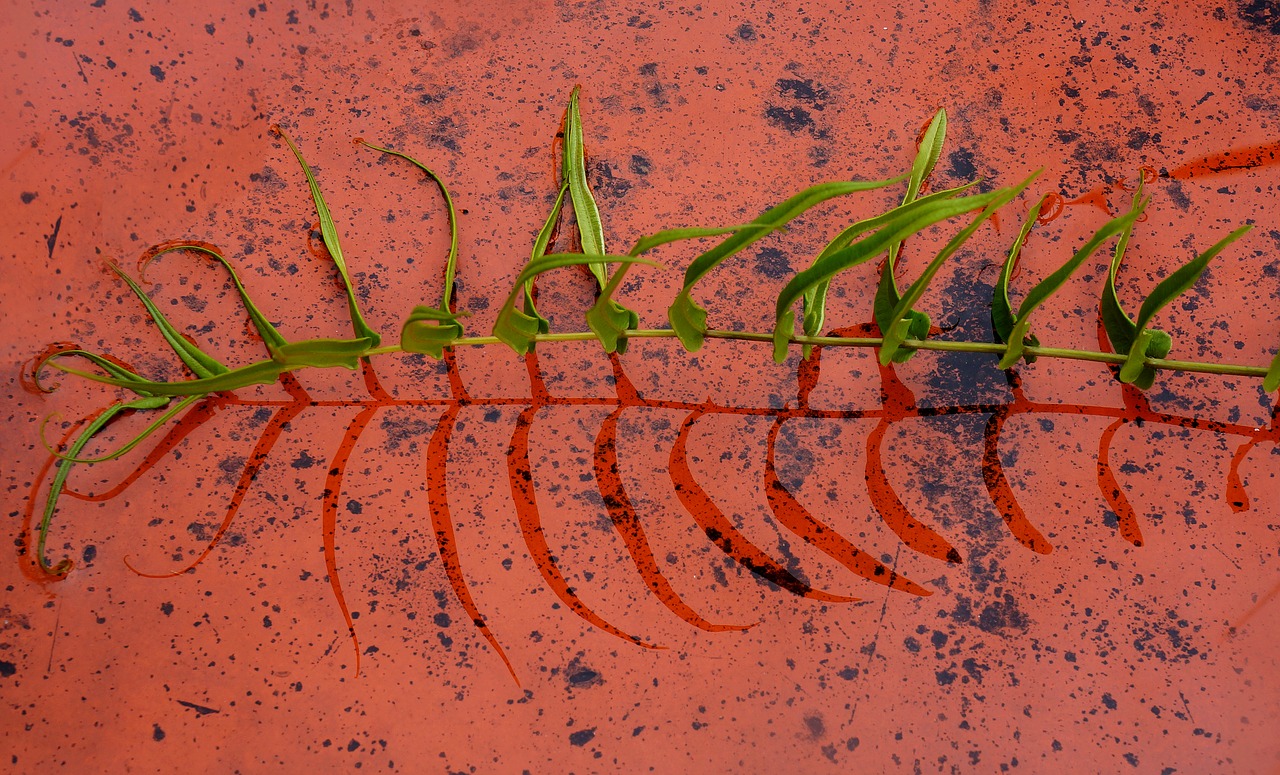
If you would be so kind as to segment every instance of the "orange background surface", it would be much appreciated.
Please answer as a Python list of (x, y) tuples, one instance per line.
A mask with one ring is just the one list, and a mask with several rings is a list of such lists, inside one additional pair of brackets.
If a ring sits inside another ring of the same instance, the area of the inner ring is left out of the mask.
[[(470, 333), (489, 329), (555, 194), (552, 142), (571, 88), (580, 83), (591, 177), (613, 248), (664, 227), (742, 223), (811, 183), (897, 174), (910, 166), (916, 133), (939, 106), (951, 117), (936, 188), (977, 177), (1006, 186), (1043, 167), (1033, 190), (1089, 199), (1032, 233), (1014, 294), (1056, 267), (1127, 200), (1140, 166), (1167, 171), (1208, 155), (1275, 142), (1280, 126), (1280, 14), (1272, 4), (938, 3), (342, 2), (8, 3), (0, 13), (0, 193), (5, 389), (2, 481), (11, 551), (0, 565), (0, 746), (15, 773), (60, 766), (99, 771), (399, 770), (413, 772), (1036, 771), (1277, 772), (1280, 630), (1275, 599), (1280, 492), (1274, 435), (1263, 435), (1238, 468), (1251, 508), (1232, 510), (1226, 476), (1245, 435), (1146, 422), (1118, 428), (1108, 457), (1143, 529), (1143, 547), (1125, 542), (1097, 485), (1098, 447), (1110, 419), (1042, 409), (1009, 418), (998, 447), (1011, 488), (1055, 550), (1038, 555), (1016, 542), (983, 485), (983, 414), (908, 417), (883, 431), (884, 476), (908, 509), (954, 544), (964, 561), (953, 565), (907, 549), (874, 511), (864, 474), (874, 419), (791, 419), (779, 434), (777, 471), (798, 500), (852, 541), (933, 592), (920, 597), (861, 580), (775, 524), (763, 485), (769, 416), (729, 411), (702, 418), (686, 438), (693, 476), (746, 536), (813, 585), (862, 602), (832, 603), (791, 595), (728, 560), (681, 507), (667, 470), (684, 411), (644, 407), (621, 415), (618, 469), (670, 583), (708, 620), (756, 625), (746, 632), (702, 632), (670, 614), (637, 574), (593, 481), (593, 447), (608, 405), (547, 406), (529, 429), (532, 475), (547, 541), (576, 594), (606, 619), (664, 649), (645, 650), (585, 622), (555, 598), (523, 540), (507, 476), (507, 448), (530, 388), (522, 360), (496, 346), (460, 352), (460, 372), (477, 405), (462, 408), (447, 456), (450, 509), (470, 593), (511, 661), (518, 685), (454, 598), (434, 541), (423, 468), (439, 405), (379, 408), (348, 458), (334, 537), (338, 567), (360, 641), (361, 672), (326, 578), (321, 502), (327, 473), (366, 388), (358, 375), (313, 369), (298, 376), (313, 401), (280, 435), (225, 539), (194, 572), (158, 581), (128, 571), (179, 569), (216, 529), (259, 434), (287, 393), (277, 386), (246, 390), (116, 498), (99, 503), (63, 498), (48, 553), (77, 561), (65, 581), (37, 583), (23, 549), (23, 516), (46, 454), (38, 437), (111, 402), (112, 391), (69, 378), (48, 396), (21, 389), (22, 365), (51, 341), (73, 340), (170, 379), (182, 373), (132, 295), (103, 267), (178, 236), (219, 244), (286, 337), (345, 336), (349, 323), (331, 266), (308, 250), (314, 213), (301, 172), (269, 125), (286, 127), (314, 167), (334, 213), (368, 321), (391, 340), (414, 304), (436, 304), (448, 234), (437, 194), (414, 173), (350, 143), (356, 135), (412, 153), (444, 176), (461, 211), (460, 301)], [(1157, 324), (1174, 334), (1174, 357), (1267, 365), (1280, 333), (1280, 172), (1271, 154), (1249, 169), (1159, 177), (1122, 272), (1121, 297), (1134, 309), (1159, 279), (1241, 223), (1256, 223)], [(661, 340), (634, 342), (620, 362), (645, 398), (774, 411), (795, 400), (798, 354), (776, 367), (766, 345), (714, 341), (696, 355)], [(771, 329), (775, 293), (842, 225), (893, 206), (900, 188), (830, 202), (716, 270), (696, 290), (717, 328)], [(207, 261), (168, 255), (148, 272), (153, 299), (227, 364), (262, 358), (223, 271)], [(949, 338), (987, 341), (990, 287), (1029, 197), (1022, 198), (947, 265), (922, 303)], [(1271, 426), (1273, 401), (1253, 379), (1163, 374), (1151, 394), (1152, 411), (1255, 429)], [(1007, 403), (1011, 395), (991, 357), (922, 353), (896, 371), (923, 407)], [(1122, 392), (1103, 366), (1043, 360), (1020, 369), (1030, 401), (1122, 410)], [(1099, 255), (1036, 315), (1043, 342), (1092, 349), (1105, 260)], [(872, 351), (827, 352), (811, 405), (823, 410), (876, 410), (881, 389)], [(552, 395), (612, 397), (610, 363), (592, 343), (538, 348)], [(656, 251), (666, 270), (634, 270), (619, 293), (649, 327), (661, 326), (696, 244)], [(384, 386), (405, 402), (449, 396), (444, 371), (418, 356), (376, 360)], [(592, 286), (570, 270), (542, 281), (540, 306), (558, 330), (578, 330)], [(876, 274), (864, 267), (833, 284), (829, 327), (866, 323)], [(73, 490), (107, 491), (137, 465), (143, 453), (72, 472)], [(907, 244), (902, 271), (912, 278), (948, 236), (939, 230)]]

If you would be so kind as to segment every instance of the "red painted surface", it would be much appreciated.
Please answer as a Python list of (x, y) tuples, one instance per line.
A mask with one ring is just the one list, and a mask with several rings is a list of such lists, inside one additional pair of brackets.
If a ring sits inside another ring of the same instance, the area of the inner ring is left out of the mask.
[[(1280, 716), (1277, 530), (1280, 519), (1273, 401), (1250, 379), (1163, 375), (1145, 398), (1121, 389), (1102, 366), (1039, 360), (1010, 385), (988, 357), (925, 353), (883, 372), (870, 352), (825, 350), (817, 364), (773, 366), (765, 345), (713, 341), (693, 356), (667, 341), (638, 341), (612, 362), (592, 344), (541, 345), (529, 363), (498, 347), (463, 349), (449, 364), (382, 356), (367, 373), (309, 370), (279, 384), (212, 397), (124, 460), (75, 468), (49, 538), (49, 559), (76, 562), (64, 580), (42, 581), (18, 545), (0, 565), (0, 734), (12, 769), (213, 770), (596, 771), (1064, 771), (1276, 772), (1280, 754), (1269, 720)], [(1134, 308), (1160, 278), (1247, 218), (1258, 225), (1157, 321), (1176, 338), (1173, 356), (1267, 365), (1280, 340), (1276, 135), (1280, 95), (1274, 26), (1258, 2), (1211, 8), (988, 2), (951, 5), (618, 4), (201, 3), (197, 9), (108, 2), (16, 5), (4, 9), (0, 154), (6, 390), (2, 472), (9, 534), (24, 548), (41, 510), (27, 496), (52, 476), (38, 431), (47, 414), (53, 441), (115, 396), (68, 377), (52, 395), (22, 390), (22, 366), (51, 342), (71, 340), (161, 378), (183, 374), (134, 299), (102, 263), (129, 265), (154, 245), (178, 238), (221, 247), (269, 318), (290, 338), (346, 336), (348, 307), (318, 241), (304, 177), (270, 125), (285, 126), (311, 161), (333, 211), (369, 323), (391, 340), (412, 306), (437, 300), (448, 236), (437, 191), (414, 170), (351, 146), (356, 135), (415, 155), (443, 175), (460, 209), (459, 307), (469, 332), (487, 332), (555, 195), (554, 141), (571, 87), (580, 82), (592, 180), (613, 248), (664, 227), (739, 223), (813, 182), (894, 175), (908, 167), (921, 122), (944, 106), (951, 122), (935, 188), (980, 176), (1003, 185), (1045, 168), (1025, 201), (1051, 192), (1065, 208), (1031, 233), (1014, 295), (1054, 269), (1128, 197), (1143, 167), (1154, 199), (1129, 248), (1119, 293)], [(696, 290), (716, 326), (768, 330), (776, 291), (844, 224), (892, 205), (899, 189), (831, 202), (717, 270)], [(148, 268), (149, 292), (174, 322), (228, 365), (263, 357), (223, 268), (178, 253)], [(989, 290), (1016, 223), (980, 231), (922, 300), (945, 338), (985, 339)], [(1035, 318), (1041, 342), (1093, 348), (1104, 259), (1098, 255)], [(659, 250), (667, 270), (632, 270), (621, 295), (648, 327), (661, 324), (695, 244)], [(540, 282), (539, 307), (558, 330), (578, 329), (592, 290), (583, 274), (568, 270)], [(867, 268), (833, 283), (827, 326), (850, 328), (868, 320), (876, 273)], [(949, 233), (909, 241), (900, 261), (910, 278)]]

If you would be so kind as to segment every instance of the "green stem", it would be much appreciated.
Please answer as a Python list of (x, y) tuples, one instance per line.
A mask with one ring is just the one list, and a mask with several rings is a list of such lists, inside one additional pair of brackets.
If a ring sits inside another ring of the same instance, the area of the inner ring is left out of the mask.
[[(1267, 367), (1148, 358), (1143, 363), (1152, 368), (1173, 371), (1238, 376), (1266, 377)], [(1008, 347), (1003, 343), (904, 339), (901, 345), (904, 349), (1003, 355)], [(1040, 346), (1025, 346), (1023, 352), (1034, 356), (1121, 365), (1127, 360), (1124, 355), (1094, 351)], [(884, 340), (880, 337), (845, 337), (793, 335), (789, 340), (791, 344), (833, 347), (880, 347)], [(705, 338), (773, 343), (772, 333), (711, 329), (706, 331)], [(598, 338), (592, 331), (540, 334), (533, 338), (537, 342), (593, 341)], [(626, 332), (629, 339), (676, 338), (676, 333), (669, 329), (640, 329)], [(444, 347), (489, 345), (501, 343), (495, 336), (463, 337), (446, 343)], [(370, 349), (364, 357), (401, 352), (400, 346), (392, 345)]]

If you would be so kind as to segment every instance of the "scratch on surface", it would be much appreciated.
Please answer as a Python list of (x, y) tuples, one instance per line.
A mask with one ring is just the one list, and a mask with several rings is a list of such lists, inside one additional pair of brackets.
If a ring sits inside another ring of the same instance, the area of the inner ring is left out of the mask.
[(1188, 718), (1193, 722), (1191, 723), (1197, 723), (1195, 719), (1189, 708), (1189, 704), (1188, 704), (1184, 694), (1180, 690), (1178, 693)]
[(60, 599), (59, 601), (55, 616), (55, 623), (53, 631), (53, 635), (50, 646), (49, 659), (45, 673), (51, 673), (56, 643), (60, 629), (60, 619), (62, 603)]
[(61, 227), (63, 216), (59, 215), (53, 226), (52, 233), (47, 237), (46, 242), (48, 250), (48, 257), (52, 259)]
[(84, 71), (81, 63), (80, 56), (73, 51), (72, 55), (80, 75), (84, 82), (88, 85), (89, 81)]
[(1234, 623), (1229, 626), (1222, 640), (1233, 638), (1262, 608), (1273, 600), (1280, 591), (1280, 583), (1277, 583), (1267, 592), (1262, 595), (1253, 606), (1238, 619)]
[[(869, 663), (875, 656), (880, 635), (883, 630), (883, 622), (886, 615), (890, 594), (894, 591), (886, 586), (881, 609), (875, 628), (875, 634), (869, 648), (865, 650), (866, 658), (863, 662), (858, 680), (859, 690), (865, 682), (869, 671)], [(861, 695), (853, 701), (850, 716), (850, 724), (854, 719), (860, 703)], [(900, 546), (895, 550), (892, 568), (895, 572), (901, 547)]]
[(178, 699), (177, 702), (181, 705), (195, 711), (198, 717), (201, 717), (208, 714), (215, 714), (220, 713), (219, 709), (211, 708), (187, 701)]

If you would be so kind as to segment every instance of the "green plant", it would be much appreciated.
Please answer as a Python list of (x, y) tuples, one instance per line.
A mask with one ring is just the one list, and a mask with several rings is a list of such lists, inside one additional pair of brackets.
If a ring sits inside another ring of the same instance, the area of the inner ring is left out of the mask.
[[(322, 239), (345, 290), (353, 331), (351, 338), (288, 341), (255, 304), (231, 263), (212, 245), (191, 241), (165, 242), (144, 254), (140, 267), (169, 252), (203, 254), (225, 267), (269, 357), (234, 369), (215, 360), (171, 323), (134, 280), (114, 266), (193, 379), (162, 382), (146, 378), (127, 363), (71, 345), (54, 345), (36, 359), (31, 378), (40, 389), (45, 368), (128, 390), (134, 394), (71, 426), (40, 474), (53, 473), (38, 523), (33, 519), (41, 482), (31, 492), (25, 548), (39, 573), (58, 578), (72, 570), (71, 559), (50, 563), (46, 546), (50, 525), (73, 466), (120, 457), (178, 417), (179, 421), (124, 481), (104, 494), (75, 496), (104, 501), (118, 494), (223, 405), (253, 403), (233, 393), (254, 384), (282, 383), (292, 400), (275, 408), (243, 469), (224, 521), (200, 554), (165, 577), (191, 570), (204, 559), (226, 531), (253, 479), (287, 425), (310, 401), (291, 373), (304, 368), (363, 369), (370, 396), (347, 403), (358, 413), (350, 420), (326, 482), (322, 516), (329, 579), (360, 661), (355, 631), (338, 576), (333, 545), (338, 499), (350, 451), (376, 412), (389, 406), (443, 406), (443, 413), (427, 445), (429, 506), (440, 557), (460, 605), (505, 662), (505, 655), (469, 593), (455, 543), (445, 483), (447, 448), (461, 408), (486, 402), (466, 394), (454, 355), (456, 348), (505, 344), (525, 357), (533, 390), (510, 441), (508, 477), (525, 541), (547, 585), (568, 608), (594, 625), (641, 646), (654, 647), (635, 634), (624, 632), (591, 610), (568, 585), (543, 534), (529, 455), (529, 432), (540, 409), (559, 404), (613, 406), (595, 441), (595, 474), (608, 514), (650, 590), (679, 618), (705, 630), (743, 629), (750, 625), (710, 622), (678, 595), (661, 571), (618, 471), (616, 445), (619, 416), (630, 407), (660, 407), (688, 411), (669, 459), (671, 475), (682, 504), (715, 545), (751, 572), (795, 594), (831, 602), (851, 599), (814, 588), (746, 538), (696, 480), (686, 458), (689, 430), (708, 413), (755, 414), (774, 418), (767, 440), (766, 482), (770, 507), (778, 522), (861, 578), (921, 596), (930, 590), (896, 573), (829, 527), (800, 504), (778, 477), (775, 448), (782, 424), (797, 417), (874, 418), (880, 421), (868, 438), (866, 478), (878, 513), (909, 547), (945, 561), (960, 562), (959, 554), (944, 537), (909, 512), (885, 477), (880, 448), (886, 429), (907, 417), (988, 414), (983, 480), (1017, 540), (1039, 553), (1053, 548), (1022, 511), (1005, 477), (998, 452), (1001, 427), (1011, 415), (1032, 412), (1068, 412), (1115, 418), (1099, 445), (1098, 481), (1126, 539), (1141, 545), (1139, 521), (1112, 474), (1107, 453), (1116, 428), (1137, 420), (1243, 436), (1228, 482), (1233, 508), (1248, 508), (1237, 467), (1256, 442), (1276, 438), (1275, 424), (1265, 429), (1154, 412), (1141, 394), (1163, 369), (1261, 377), (1268, 392), (1280, 385), (1280, 355), (1267, 368), (1166, 359), (1174, 342), (1149, 324), (1160, 309), (1191, 287), (1213, 257), (1249, 230), (1238, 228), (1160, 283), (1144, 302), (1135, 321), (1122, 309), (1114, 288), (1131, 232), (1150, 201), (1139, 185), (1130, 210), (1106, 224), (1060, 268), (1032, 288), (1015, 311), (1009, 295), (1013, 268), (1047, 200), (1032, 206), (1001, 268), (990, 309), (994, 342), (939, 340), (919, 302), (940, 268), (990, 217), (1032, 185), (1035, 173), (1016, 185), (971, 194), (974, 183), (926, 194), (926, 187), (945, 140), (946, 114), (939, 110), (927, 127), (909, 173), (885, 180), (826, 183), (801, 191), (747, 224), (726, 227), (669, 229), (641, 239), (624, 254), (606, 251), (602, 222), (589, 183), (576, 88), (566, 110), (559, 191), (526, 263), (502, 305), (491, 336), (467, 336), (454, 300), (458, 239), (456, 212), (446, 185), (433, 171), (405, 153), (359, 141), (370, 149), (408, 162), (423, 172), (443, 196), (451, 235), (440, 304), (416, 307), (404, 323), (398, 344), (388, 345), (365, 323), (332, 217), (316, 179), (291, 137), (274, 127), (300, 163), (316, 208)], [(908, 188), (900, 206), (844, 228), (778, 295), (773, 332), (712, 330), (694, 295), (697, 283), (726, 260), (825, 200), (905, 182)], [(710, 338), (772, 343), (775, 361), (783, 363), (794, 345), (802, 348), (795, 407), (748, 409), (645, 398), (630, 384), (618, 356), (632, 339), (675, 337), (691, 352)], [(920, 407), (892, 368), (926, 350), (992, 354), (1006, 373), (1013, 399), (1007, 403)], [(1112, 237), (1117, 238), (1100, 304), (1100, 319), (1113, 352), (1044, 347), (1030, 331), (1031, 315)], [(640, 329), (638, 315), (613, 298), (627, 272), (634, 266), (658, 267), (642, 254), (664, 243), (724, 237), (692, 262), (669, 312), (670, 329)], [(1125, 390), (1125, 409), (1030, 402), (1013, 367), (1040, 356), (1109, 363)], [(809, 407), (809, 395), (819, 380), (821, 351), (829, 346), (877, 348), (883, 400), (879, 410), (818, 411)], [(535, 345), (574, 340), (598, 340), (613, 365), (615, 397), (606, 399), (553, 398), (542, 382)], [(540, 274), (567, 266), (585, 266), (595, 280), (599, 295), (585, 315), (588, 330), (554, 334), (536, 306), (535, 285)], [(395, 353), (422, 353), (445, 362), (453, 392), (449, 400), (397, 400), (381, 389), (370, 359)], [(823, 332), (831, 280), (839, 273), (883, 256), (870, 326)], [(902, 243), (922, 230), (969, 213), (974, 214), (903, 292), (896, 271)], [(96, 457), (81, 456), (112, 421), (131, 412), (158, 412), (157, 418), (125, 445)], [(581, 252), (550, 252), (568, 208), (573, 211)], [(70, 366), (72, 356), (87, 360), (98, 372)]]

